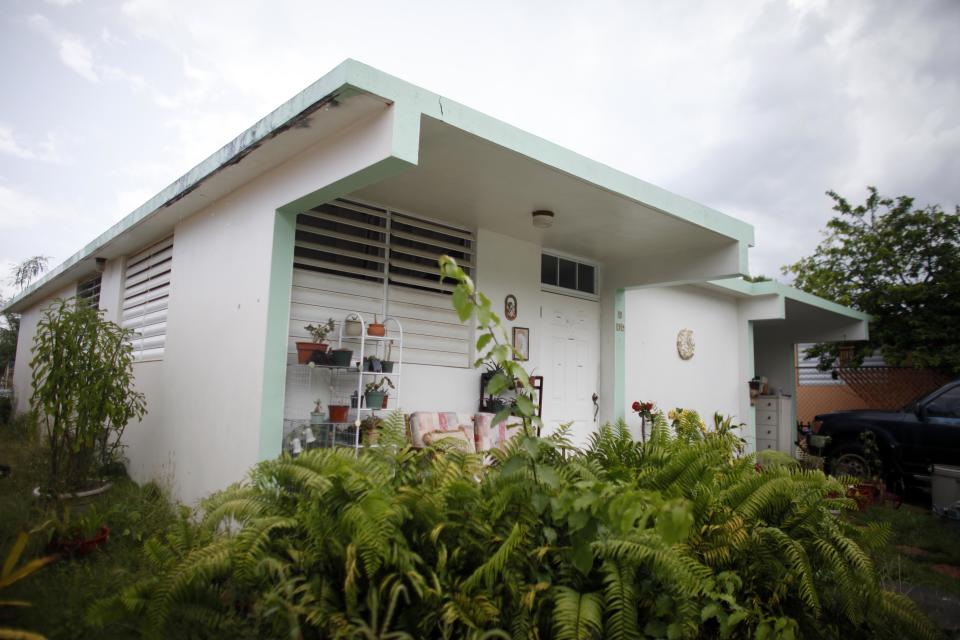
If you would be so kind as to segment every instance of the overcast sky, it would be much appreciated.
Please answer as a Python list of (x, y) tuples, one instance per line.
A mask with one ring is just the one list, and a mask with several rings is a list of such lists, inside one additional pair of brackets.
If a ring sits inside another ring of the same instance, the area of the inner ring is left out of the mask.
[(42, 253), (59, 263), (251, 124), (350, 56), (624, 171), (754, 224), (758, 244), (750, 253), (751, 272), (777, 276), (780, 266), (811, 252), (831, 211), (827, 188), (859, 201), (870, 183), (889, 195), (911, 194), (921, 203), (960, 204), (960, 1), (604, 2), (492, 2), (392, 2), (132, 0), (2, 0), (0, 19), (0, 267)]

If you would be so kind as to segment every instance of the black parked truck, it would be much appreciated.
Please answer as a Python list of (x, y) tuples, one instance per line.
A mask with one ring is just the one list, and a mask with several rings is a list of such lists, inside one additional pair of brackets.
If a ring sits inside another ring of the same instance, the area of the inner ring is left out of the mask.
[[(819, 449), (827, 459), (827, 469), (838, 475), (867, 476), (877, 457), (882, 465), (882, 473), (888, 483), (929, 483), (933, 465), (960, 466), (960, 378), (947, 384), (917, 401), (897, 411), (860, 410), (822, 414), (815, 417), (809, 443), (815, 451)], [(865, 439), (860, 435), (871, 431), (877, 448), (871, 454), (869, 438)]]

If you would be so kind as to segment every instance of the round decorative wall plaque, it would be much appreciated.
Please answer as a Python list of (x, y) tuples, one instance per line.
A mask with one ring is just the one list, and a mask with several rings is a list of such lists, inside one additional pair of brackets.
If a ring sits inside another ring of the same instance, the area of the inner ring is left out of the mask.
[(677, 339), (677, 350), (681, 359), (688, 360), (693, 357), (695, 350), (695, 342), (693, 336), (693, 331), (689, 329), (682, 329), (678, 332)]

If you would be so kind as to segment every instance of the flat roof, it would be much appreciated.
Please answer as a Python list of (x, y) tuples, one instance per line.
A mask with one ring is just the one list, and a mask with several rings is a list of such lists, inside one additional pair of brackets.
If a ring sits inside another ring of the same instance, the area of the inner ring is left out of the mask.
[[(149, 231), (152, 219), (158, 234), (163, 232), (155, 219), (157, 214), (175, 207), (177, 216), (189, 215), (211, 201), (196, 194), (200, 186), (249, 157), (269, 157), (268, 145), (274, 155), (283, 154), (290, 158), (304, 143), (295, 140), (314, 140), (318, 131), (296, 126), (331, 103), (362, 94), (393, 105), (397, 111), (394, 154), (416, 165), (419, 154), (419, 119), (424, 116), (439, 120), (586, 182), (644, 204), (669, 216), (714, 232), (750, 247), (754, 241), (753, 227), (743, 221), (614, 169), (455, 102), (356, 61), (348, 59), (256, 123), (182, 176), (9, 301), (5, 310), (20, 311), (30, 306), (32, 301), (92, 272), (96, 259), (109, 247), (118, 250), (118, 240), (138, 229)], [(246, 162), (247, 173), (233, 175), (233, 182), (254, 171), (264, 171), (264, 163)], [(220, 190), (227, 189), (232, 182), (220, 176)], [(283, 145), (270, 142), (283, 137)]]

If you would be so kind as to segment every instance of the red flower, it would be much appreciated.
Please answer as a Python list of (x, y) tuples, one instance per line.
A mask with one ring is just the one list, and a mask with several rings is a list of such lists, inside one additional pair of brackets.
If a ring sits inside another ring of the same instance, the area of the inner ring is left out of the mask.
[(648, 402), (648, 403), (645, 404), (645, 409), (648, 411), (652, 411), (653, 407), (654, 407), (653, 403)]
[(632, 410), (635, 412), (639, 412), (642, 408), (642, 404), (638, 401), (634, 401), (632, 404)]

